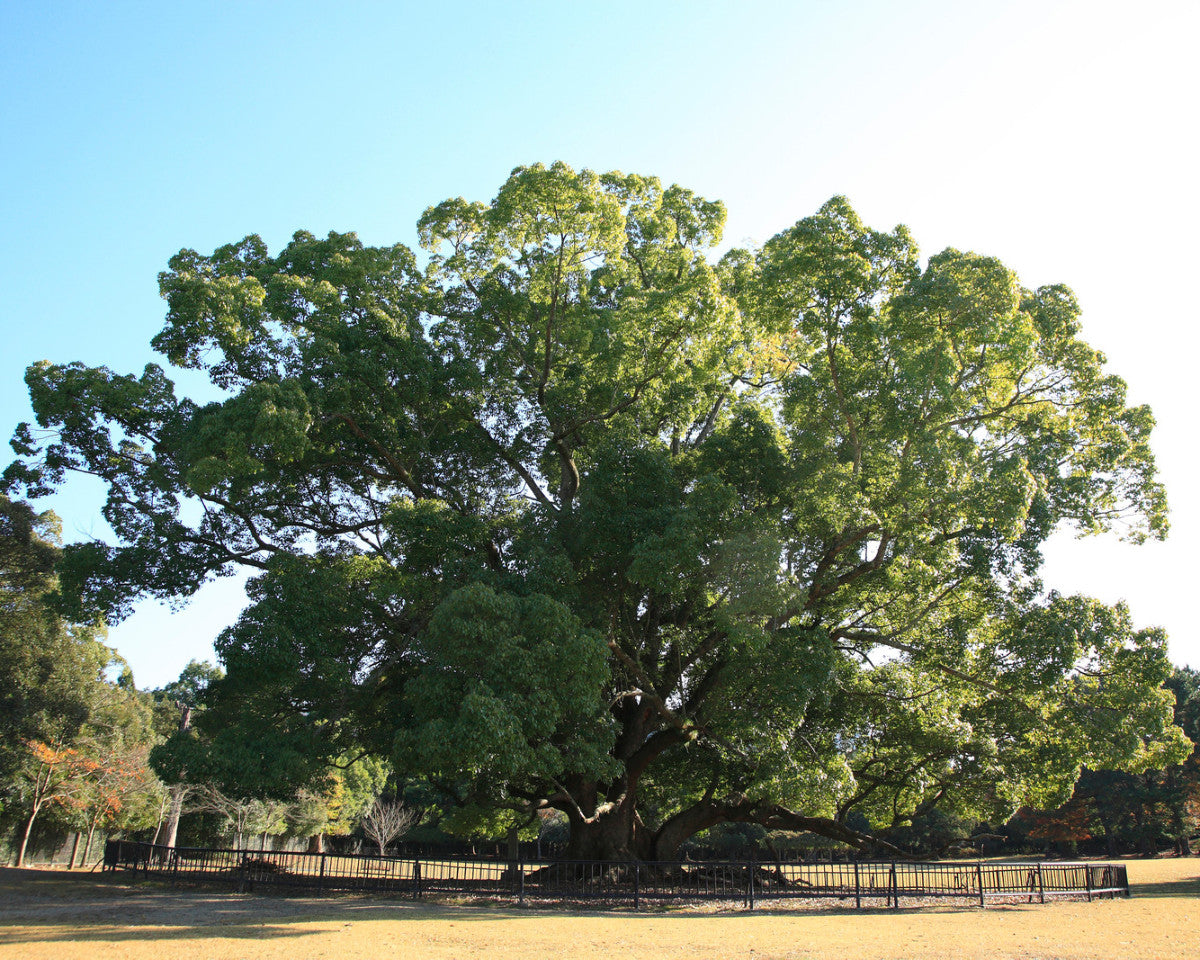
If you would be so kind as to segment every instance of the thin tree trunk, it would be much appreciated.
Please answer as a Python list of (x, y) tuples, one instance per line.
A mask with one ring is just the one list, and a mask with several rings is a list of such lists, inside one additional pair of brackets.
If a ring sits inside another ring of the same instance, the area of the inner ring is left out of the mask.
[(81, 836), (81, 832), (77, 829), (74, 833), (74, 838), (69, 863), (69, 869), (73, 870), (76, 865), (76, 859), (79, 848)]
[(19, 868), (23, 866), (27, 845), (30, 835), (32, 826), (41, 805), (41, 801), (35, 801), (30, 815), (25, 825), (18, 851), (15, 866)]
[(99, 818), (99, 812), (93, 818), (89, 828), (83, 854), (83, 863), (85, 867), (87, 863), (94, 834)]
[(160, 802), (160, 807), (154, 835), (152, 841), (152, 846), (157, 846), (165, 820), (167, 810), (172, 798), (172, 794), (166, 794)]

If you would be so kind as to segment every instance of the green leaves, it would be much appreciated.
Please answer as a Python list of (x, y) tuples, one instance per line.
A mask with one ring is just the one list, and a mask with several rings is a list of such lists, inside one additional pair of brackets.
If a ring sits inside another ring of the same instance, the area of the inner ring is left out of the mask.
[(999, 259), (947, 248), (923, 264), (908, 229), (873, 230), (839, 197), (754, 250), (705, 258), (722, 235), (724, 206), (650, 177), (554, 165), (516, 168), (489, 203), (452, 199), (427, 209), (418, 225), (426, 266), (403, 246), (365, 247), (353, 234), (297, 235), (275, 255), (255, 236), (205, 254), (183, 250), (160, 278), (168, 322), (153, 343), (173, 364), (206, 371), (221, 395), (202, 405), (181, 397), (156, 365), (136, 378), (76, 365), (36, 365), (28, 374), (38, 424), (19, 427), (6, 485), (43, 493), (75, 470), (100, 477), (110, 488), (105, 513), (120, 543), (73, 545), (60, 563), (63, 594), (76, 610), (123, 614), (140, 596), (179, 597), (239, 565), (256, 569), (251, 606), (218, 643), (229, 674), (213, 685), (204, 724), (222, 775), (258, 769), (255, 789), (279, 792), (312, 781), (325, 764), (360, 750), (397, 759), (403, 772), (431, 777), (476, 820), (497, 804), (512, 818), (555, 805), (584, 833), (615, 816), (643, 848), (677, 843), (685, 824), (754, 816), (786, 802), (840, 821), (859, 811), (891, 827), (942, 803), (981, 813), (1060, 792), (1085, 761), (1142, 766), (1176, 756), (1180, 743), (1164, 718), (1162, 638), (1131, 629), (1127, 615), (1080, 600), (1039, 599), (1040, 544), (1058, 527), (1164, 536), (1167, 510), (1149, 446), (1150, 411), (1126, 406), (1124, 385), (1080, 337), (1079, 306), (1064, 286), (1028, 291)]
[(477, 584), (451, 593), (435, 612), (415, 651), (423, 668), (407, 686), (405, 698), (415, 723), (397, 733), (396, 754), (401, 765), (450, 782), (462, 777), (472, 789), (496, 796), (512, 789), (522, 794), (539, 782), (575, 774), (601, 776), (613, 772), (600, 693), (608, 677), (606, 643), (594, 632), (586, 629), (567, 608), (544, 595), (514, 596)]

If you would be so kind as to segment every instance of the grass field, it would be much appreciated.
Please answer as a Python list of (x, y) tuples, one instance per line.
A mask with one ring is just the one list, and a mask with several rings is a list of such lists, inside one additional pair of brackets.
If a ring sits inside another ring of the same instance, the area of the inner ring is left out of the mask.
[(120, 958), (124, 960), (265, 960), (269, 958), (349, 960), (441, 960), (491, 957), (638, 960), (723, 958), (847, 960), (882, 958), (1136, 958), (1140, 960), (1196, 960), (1200, 955), (1200, 858), (1128, 862), (1133, 899), (1034, 905), (853, 911), (835, 908), (781, 911), (703, 910), (696, 907), (653, 911), (560, 911), (542, 907), (455, 906), (353, 896), (331, 898), (258, 896), (126, 882), (123, 877), (53, 871), (0, 869), (0, 960), (74, 960), (78, 958)]

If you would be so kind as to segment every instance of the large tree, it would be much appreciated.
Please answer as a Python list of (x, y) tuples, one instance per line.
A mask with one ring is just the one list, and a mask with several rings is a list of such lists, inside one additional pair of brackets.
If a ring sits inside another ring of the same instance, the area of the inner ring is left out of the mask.
[(426, 267), (406, 247), (365, 248), (353, 234), (298, 235), (277, 255), (255, 236), (205, 255), (185, 249), (159, 278), (169, 317), (153, 344), (173, 365), (206, 371), (223, 398), (203, 405), (181, 397), (158, 365), (132, 377), (76, 364), (36, 364), (27, 374), (38, 425), (19, 427), (9, 481), (37, 495), (77, 470), (102, 478), (116, 543), (70, 547), (62, 569), (65, 595), (117, 617), (140, 597), (186, 597), (210, 577), (252, 567), (251, 605), (218, 643), (227, 671), (204, 718), (214, 755), (259, 776), (258, 788), (291, 791), (336, 758), (372, 751), (436, 783), (464, 810), (510, 809), (515, 824), (548, 807), (566, 812), (576, 854), (669, 857), (688, 835), (724, 820), (817, 831), (856, 844), (870, 842), (851, 822), (891, 827), (939, 805), (984, 815), (1064, 797), (1082, 765), (1139, 769), (1183, 755), (1162, 682), (1169, 671), (1162, 632), (1134, 630), (1125, 611), (1040, 592), (1038, 547), (1058, 527), (1162, 537), (1167, 513), (1148, 444), (1150, 411), (1126, 406), (1124, 385), (1079, 337), (1078, 304), (1064, 286), (1027, 290), (999, 260), (949, 249), (923, 263), (908, 230), (873, 231), (838, 197), (758, 249), (705, 259), (721, 237), (724, 207), (652, 178), (554, 167), (517, 168), (490, 204), (451, 200), (429, 209), (418, 223)]

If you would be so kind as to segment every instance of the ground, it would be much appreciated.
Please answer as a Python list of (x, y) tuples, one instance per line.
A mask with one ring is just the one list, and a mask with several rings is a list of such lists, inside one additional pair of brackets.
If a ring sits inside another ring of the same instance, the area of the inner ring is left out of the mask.
[(260, 896), (128, 882), (127, 876), (0, 868), (0, 960), (104, 960), (269, 960), (377, 960), (464, 960), (476, 957), (644, 960), (723, 958), (845, 960), (896, 958), (1127, 958), (1195, 960), (1200, 954), (1200, 858), (1128, 861), (1132, 899), (973, 908), (963, 906), (857, 912), (838, 908), (800, 911), (671, 909), (637, 913), (625, 908), (608, 911), (560, 911), (537, 907), (430, 904), (355, 895), (332, 898)]

